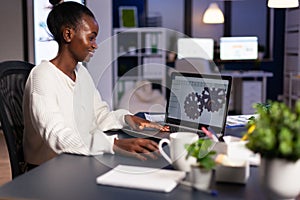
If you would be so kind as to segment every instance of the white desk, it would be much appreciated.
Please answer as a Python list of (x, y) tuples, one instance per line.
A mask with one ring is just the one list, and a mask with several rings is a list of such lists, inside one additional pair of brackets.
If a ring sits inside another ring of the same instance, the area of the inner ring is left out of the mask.
[[(233, 77), (233, 86), (232, 88), (233, 92), (232, 97), (234, 109), (236, 111), (241, 112), (241, 114), (253, 114), (251, 113), (247, 113), (247, 111), (243, 112), (243, 110), (241, 107), (245, 106), (252, 107), (252, 103), (257, 103), (266, 102), (267, 84), (267, 78), (273, 76), (273, 73), (269, 72), (259, 71), (222, 71), (221, 74), (224, 75), (228, 75)], [(256, 83), (259, 83), (258, 87), (261, 87), (256, 90), (260, 91), (260, 94), (255, 96), (256, 95), (252, 93), (248, 94), (253, 98), (247, 100), (247, 93), (252, 92), (256, 92), (254, 91), (249, 91), (243, 90), (243, 85), (245, 89), (245, 84), (250, 82), (245, 82), (244, 79), (252, 79), (249, 81), (256, 81)]]

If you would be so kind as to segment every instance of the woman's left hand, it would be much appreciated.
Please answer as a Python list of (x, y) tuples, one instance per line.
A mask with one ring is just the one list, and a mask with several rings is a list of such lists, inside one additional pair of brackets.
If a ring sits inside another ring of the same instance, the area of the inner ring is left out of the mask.
[(153, 128), (162, 131), (169, 131), (169, 127), (167, 126), (163, 126), (158, 123), (154, 122), (151, 122), (145, 119), (132, 115), (125, 115), (125, 120), (128, 125), (135, 130), (143, 130), (145, 128)]

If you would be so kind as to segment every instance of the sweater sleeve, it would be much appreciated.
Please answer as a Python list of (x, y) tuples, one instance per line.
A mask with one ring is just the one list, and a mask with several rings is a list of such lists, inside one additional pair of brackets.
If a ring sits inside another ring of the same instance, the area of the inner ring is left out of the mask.
[(96, 123), (97, 125), (100, 130), (105, 131), (115, 129), (119, 129), (123, 128), (126, 124), (125, 119), (125, 115), (130, 114), (131, 114), (128, 110), (122, 109), (117, 110), (113, 111), (110, 111), (107, 103), (103, 101), (98, 91), (96, 90), (95, 89), (94, 96), (94, 103), (96, 118)]
[[(89, 148), (92, 154), (96, 154), (99, 152), (103, 152), (114, 153), (113, 148), (114, 141), (117, 135), (108, 135), (103, 132), (112, 129), (118, 129), (123, 127), (125, 123), (124, 119), (124, 115), (130, 113), (126, 110), (116, 111), (110, 111), (108, 104), (104, 101), (102, 101), (100, 94), (95, 85), (91, 77), (86, 68), (82, 67), (79, 70), (80, 76), (77, 80), (77, 85), (74, 97), (75, 103), (75, 110), (80, 114), (75, 114), (75, 117), (78, 123), (76, 124), (81, 124), (78, 128), (80, 133), (85, 140), (87, 137), (82, 130), (88, 129), (91, 136), (91, 140), (85, 143), (89, 143)], [(81, 125), (86, 124), (86, 128)], [(91, 124), (88, 123), (91, 122)]]
[(104, 152), (114, 153), (113, 149), (114, 139), (118, 137), (115, 135), (109, 136), (104, 133), (104, 131), (115, 129), (119, 129), (123, 127), (126, 123), (125, 124), (124, 116), (127, 114), (131, 114), (126, 110), (122, 110), (110, 111), (107, 103), (101, 100), (101, 97), (97, 89), (95, 89), (94, 96), (94, 102), (95, 124), (96, 129), (95, 131), (92, 144), (92, 149), (91, 147), (92, 152), (97, 152), (101, 151), (101, 149), (105, 148)]

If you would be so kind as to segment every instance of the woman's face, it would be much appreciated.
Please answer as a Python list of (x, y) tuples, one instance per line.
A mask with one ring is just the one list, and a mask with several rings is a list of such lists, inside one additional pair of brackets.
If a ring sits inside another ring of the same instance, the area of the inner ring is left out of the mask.
[(81, 22), (75, 31), (75, 34), (70, 44), (70, 48), (69, 49), (72, 54), (74, 59), (78, 62), (82, 62), (83, 61), (88, 62), (93, 55), (98, 46), (97, 47), (96, 39), (98, 32), (99, 27), (97, 21), (93, 18), (89, 16), (85, 15), (83, 15)]

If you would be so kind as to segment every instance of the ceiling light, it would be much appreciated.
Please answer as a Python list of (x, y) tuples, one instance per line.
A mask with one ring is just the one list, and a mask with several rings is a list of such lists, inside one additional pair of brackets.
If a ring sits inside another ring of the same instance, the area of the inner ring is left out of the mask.
[(291, 8), (298, 7), (299, 5), (299, 1), (297, 0), (269, 0), (268, 3), (268, 7), (273, 8)]
[(211, 3), (208, 8), (204, 13), (203, 18), (203, 22), (209, 24), (215, 24), (224, 23), (224, 16), (217, 3)]

